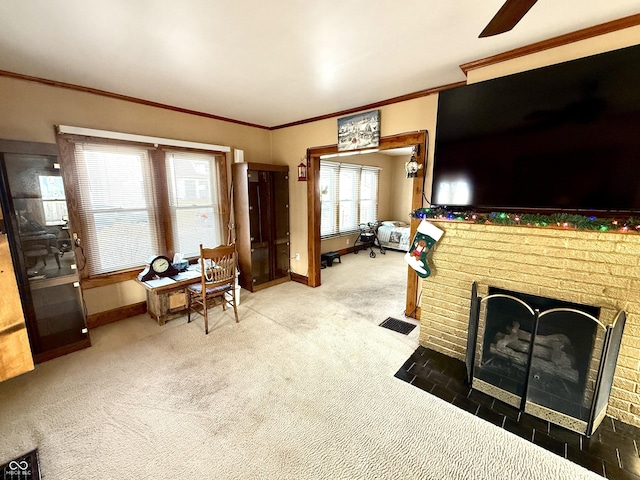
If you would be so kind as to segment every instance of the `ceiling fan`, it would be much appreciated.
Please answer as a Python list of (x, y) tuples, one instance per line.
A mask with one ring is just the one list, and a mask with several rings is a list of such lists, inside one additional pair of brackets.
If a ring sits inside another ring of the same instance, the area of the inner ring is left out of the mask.
[(537, 1), (538, 0), (506, 0), (505, 4), (500, 9), (481, 33), (480, 32), (479, 38), (487, 37), (507, 32), (513, 28), (518, 23)]

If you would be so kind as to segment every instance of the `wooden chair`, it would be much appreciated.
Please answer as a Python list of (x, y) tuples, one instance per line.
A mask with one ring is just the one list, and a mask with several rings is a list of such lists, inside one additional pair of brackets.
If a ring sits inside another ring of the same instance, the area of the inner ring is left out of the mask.
[(187, 289), (187, 299), (188, 323), (191, 322), (191, 310), (198, 312), (204, 317), (205, 325), (205, 333), (208, 334), (208, 309), (221, 304), (225, 311), (228, 306), (233, 307), (236, 323), (239, 321), (237, 311), (235, 294), (236, 278), (236, 258), (235, 245), (225, 246), (219, 246), (215, 248), (204, 248), (200, 244), (200, 256), (199, 260), (201, 271), (201, 282), (190, 285)]

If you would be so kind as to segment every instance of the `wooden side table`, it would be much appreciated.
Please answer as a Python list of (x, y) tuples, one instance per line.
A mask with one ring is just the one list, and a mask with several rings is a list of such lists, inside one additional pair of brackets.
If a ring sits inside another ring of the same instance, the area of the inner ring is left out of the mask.
[(183, 315), (187, 308), (186, 289), (189, 285), (200, 282), (201, 278), (200, 274), (194, 277), (181, 280), (175, 280), (169, 277), (156, 281), (152, 280), (147, 282), (136, 281), (146, 289), (147, 299), (147, 311), (151, 317), (155, 319), (159, 325), (163, 325), (170, 319)]

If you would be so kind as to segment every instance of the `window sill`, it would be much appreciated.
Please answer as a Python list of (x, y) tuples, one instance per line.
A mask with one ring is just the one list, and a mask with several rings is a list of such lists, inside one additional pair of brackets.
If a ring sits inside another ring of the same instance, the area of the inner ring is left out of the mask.
[(86, 290), (99, 287), (110, 285), (136, 279), (138, 274), (142, 271), (143, 267), (141, 267), (136, 269), (95, 276), (81, 279), (82, 288)]
[(328, 235), (324, 236), (321, 236), (321, 240), (327, 240), (331, 239), (344, 237), (356, 235), (360, 233), (358, 229), (354, 229), (356, 230), (342, 232), (335, 234)]
[[(144, 266), (140, 266), (140, 267), (132, 269), (115, 272), (107, 274), (98, 275), (91, 277), (81, 278), (81, 284), (83, 289), (85, 290), (114, 284), (136, 279), (138, 275), (144, 268)], [(191, 264), (197, 263), (199, 259), (199, 255), (194, 257), (188, 257), (183, 259)]]

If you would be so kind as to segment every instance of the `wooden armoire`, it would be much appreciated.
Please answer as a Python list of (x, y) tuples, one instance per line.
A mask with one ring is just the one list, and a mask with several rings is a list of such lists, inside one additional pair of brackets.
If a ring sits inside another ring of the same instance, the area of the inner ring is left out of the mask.
[(288, 166), (244, 162), (232, 164), (234, 212), (239, 269), (239, 282), (242, 287), (252, 292), (290, 280), (289, 266), (290, 258)]

